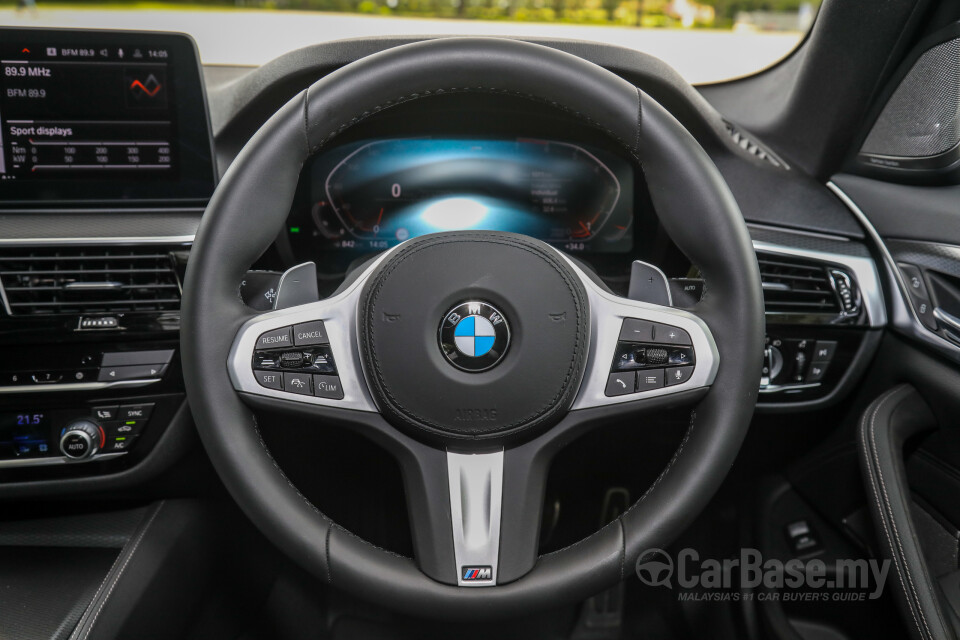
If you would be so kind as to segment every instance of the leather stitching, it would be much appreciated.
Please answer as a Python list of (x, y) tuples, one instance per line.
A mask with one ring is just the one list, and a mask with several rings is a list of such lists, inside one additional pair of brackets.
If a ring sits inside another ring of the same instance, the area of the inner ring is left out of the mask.
[(119, 570), (112, 581), (108, 591), (105, 596), (101, 601), (88, 626), (81, 639), (86, 640), (92, 632), (103, 609), (123, 575), (129, 563), (156, 517), (166, 502), (161, 502), (155, 510), (139, 533)]
[(626, 536), (622, 519), (618, 518), (617, 521), (620, 526), (622, 544), (621, 542), (620, 565), (620, 577), (621, 583), (625, 578), (625, 568), (626, 542)]
[(890, 525), (897, 543), (897, 547), (904, 561), (904, 570), (910, 585), (910, 589), (927, 633), (933, 638), (933, 634), (930, 629), (910, 571), (910, 565), (906, 558), (890, 501), (880, 463), (876, 441), (876, 427), (875, 422), (877, 414), (876, 412), (871, 420), (871, 435), (872, 451), (876, 465), (877, 474), (890, 518)]
[(636, 135), (634, 145), (634, 157), (639, 158), (640, 139), (642, 119), (642, 93), (638, 86), (637, 91), (637, 110), (636, 131)]
[(330, 561), (330, 538), (333, 526), (328, 526), (325, 537), (325, 556), (327, 571), (327, 583), (332, 585), (332, 565)]
[[(864, 456), (871, 486), (879, 511), (882, 528), (893, 553), (894, 565), (905, 594), (910, 612), (916, 626), (922, 637), (932, 636), (919, 601), (895, 525), (893, 512), (888, 499), (880, 468), (880, 462), (876, 452), (875, 425), (876, 418), (886, 402), (905, 389), (895, 388), (878, 400), (869, 419), (871, 438), (867, 441), (866, 432), (868, 420), (865, 414), (861, 422), (861, 439), (864, 443)], [(883, 489), (886, 505), (881, 500), (875, 477), (880, 480)], [(920, 619), (916, 616), (919, 609)], [(896, 539), (896, 547), (894, 543), (894, 535)], [(889, 527), (886, 519), (890, 520)]]
[(325, 134), (321, 140), (313, 146), (309, 145), (309, 130), (307, 130), (309, 155), (313, 154), (348, 129), (388, 108), (397, 106), (417, 99), (453, 93), (481, 93), (519, 97), (550, 106), (584, 121), (593, 127), (602, 131), (617, 141), (631, 156), (638, 163), (640, 162), (637, 152), (637, 147), (633, 146), (611, 130), (585, 114), (543, 97), (519, 91), (479, 86), (463, 86), (457, 87), (441, 88), (408, 94), (377, 104)]
[(303, 93), (303, 108), (304, 134), (305, 148), (309, 156), (310, 153), (309, 128), (309, 111), (308, 107), (309, 101), (309, 93), (310, 87), (308, 87)]
[[(396, 256), (383, 271), (376, 275), (368, 304), (365, 302), (366, 331), (371, 347), (367, 352), (366, 358), (376, 372), (375, 382), (384, 395), (403, 415), (398, 416), (411, 426), (422, 429), (424, 424), (436, 429), (468, 434), (470, 431), (436, 423), (418, 415), (404, 406), (382, 382), (383, 373), (376, 355), (376, 340), (374, 336), (373, 317), (367, 311), (371, 306), (375, 306), (386, 278), (407, 259), (423, 250), (472, 238), (476, 240), (518, 248), (544, 260), (558, 273), (570, 292), (582, 308), (584, 302), (580, 291), (571, 284), (572, 280), (568, 276), (560, 267), (558, 262), (553, 256), (507, 237), (488, 234), (474, 236), (470, 234), (461, 234), (455, 238), (426, 242)], [(569, 366), (559, 391), (538, 410), (494, 431), (484, 432), (484, 436), (491, 433), (502, 433), (523, 425), (527, 425), (556, 411), (563, 396), (571, 393), (570, 379), (578, 371), (584, 357), (581, 338), (581, 329), (584, 319), (580, 308), (576, 320), (577, 324), (576, 339)]]

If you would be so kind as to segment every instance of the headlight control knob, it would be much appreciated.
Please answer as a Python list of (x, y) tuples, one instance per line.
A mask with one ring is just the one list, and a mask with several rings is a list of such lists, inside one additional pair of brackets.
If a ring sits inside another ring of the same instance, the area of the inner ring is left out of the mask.
[(74, 460), (83, 460), (92, 457), (103, 445), (105, 437), (102, 427), (90, 420), (81, 419), (71, 422), (61, 431), (60, 449), (64, 456)]

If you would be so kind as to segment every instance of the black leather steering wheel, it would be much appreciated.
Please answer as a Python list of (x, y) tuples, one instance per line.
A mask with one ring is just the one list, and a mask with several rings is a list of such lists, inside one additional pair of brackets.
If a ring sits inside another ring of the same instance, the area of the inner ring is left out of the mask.
[[(405, 612), (432, 617), (469, 618), (514, 615), (588, 597), (627, 577), (642, 550), (667, 545), (706, 505), (734, 460), (749, 423), (757, 397), (764, 324), (761, 286), (753, 247), (736, 202), (712, 162), (691, 135), (655, 101), (621, 78), (579, 58), (545, 47), (506, 39), (450, 38), (400, 46), (349, 64), (297, 95), (265, 123), (234, 161), (209, 204), (193, 246), (184, 289), (181, 332), (184, 374), (191, 407), (209, 457), (231, 494), (255, 524), (290, 557), (328, 583)], [(448, 92), (507, 94), (560, 109), (609, 135), (642, 168), (657, 215), (670, 237), (703, 272), (708, 292), (692, 310), (666, 307), (618, 298), (560, 251), (532, 238), (497, 232), (444, 233), (409, 240), (364, 266), (332, 298), (258, 315), (240, 301), (237, 291), (246, 270), (268, 248), (285, 223), (304, 161), (345, 129), (393, 105)], [(403, 558), (361, 540), (329, 520), (290, 483), (261, 440), (254, 411), (280, 411), (303, 419), (348, 425), (395, 454), (403, 474), (416, 558)], [(645, 494), (621, 517), (576, 545), (538, 558), (537, 544), (544, 485), (551, 457), (561, 447), (597, 424), (681, 404), (692, 406), (690, 425), (672, 460)], [(321, 320), (340, 379), (331, 387), (268, 389), (254, 375), (252, 360), (261, 335)], [(642, 392), (608, 396), (608, 379), (618, 339), (686, 346), (697, 363), (674, 382)], [(465, 357), (454, 344), (462, 332), (476, 351)]]

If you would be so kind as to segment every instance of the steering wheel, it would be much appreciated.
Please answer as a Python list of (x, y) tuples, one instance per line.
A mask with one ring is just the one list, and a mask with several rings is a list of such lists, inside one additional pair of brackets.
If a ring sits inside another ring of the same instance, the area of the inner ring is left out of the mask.
[[(202, 440), (217, 471), (235, 500), (263, 533), (294, 560), (327, 583), (408, 613), (458, 619), (516, 615), (588, 597), (626, 578), (644, 549), (666, 546), (705, 507), (737, 455), (755, 406), (764, 332), (762, 293), (754, 250), (736, 202), (710, 159), (690, 134), (655, 101), (618, 76), (574, 56), (534, 44), (494, 38), (448, 38), (395, 47), (340, 68), (293, 98), (262, 126), (231, 165), (206, 210), (191, 253), (182, 302), (182, 355), (187, 394)], [(441, 233), (408, 240), (359, 268), (331, 298), (258, 314), (241, 302), (237, 289), (246, 271), (283, 229), (304, 162), (343, 131), (374, 114), (401, 103), (448, 92), (500, 94), (524, 98), (561, 110), (610, 136), (642, 168), (657, 215), (670, 237), (703, 274), (708, 291), (691, 310), (655, 305), (616, 296), (582, 266), (545, 242), (514, 234), (479, 231)], [(615, 419), (636, 418), (676, 404), (691, 406), (690, 425), (670, 462), (646, 493), (622, 516), (578, 544), (538, 557), (537, 544), (547, 470), (554, 452), (588, 430)], [(284, 475), (261, 439), (255, 412), (281, 411), (295, 419), (348, 426), (389, 450), (400, 463), (416, 558), (402, 557), (360, 539), (325, 517)], [(319, 344), (336, 375), (258, 374), (258, 350)], [(612, 369), (618, 345), (645, 345), (652, 363), (677, 352), (686, 366), (624, 373)]]

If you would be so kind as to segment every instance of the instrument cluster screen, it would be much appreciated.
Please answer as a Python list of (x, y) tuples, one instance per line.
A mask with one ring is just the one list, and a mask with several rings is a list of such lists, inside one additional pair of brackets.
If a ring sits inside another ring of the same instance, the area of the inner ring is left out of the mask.
[(383, 250), (413, 237), (435, 232), (455, 230), (494, 230), (515, 232), (541, 239), (569, 252), (626, 253), (633, 247), (633, 168), (626, 160), (603, 150), (563, 141), (535, 139), (399, 138), (360, 141), (329, 150), (314, 159), (309, 169), (309, 215), (294, 216), (288, 234), (294, 246), (307, 238), (324, 249), (365, 252)]
[(185, 43), (182, 36), (89, 32), (82, 36), (76, 31), (13, 29), (0, 33), (0, 199), (57, 200), (61, 194), (80, 199), (142, 198), (177, 196), (181, 186), (204, 181), (210, 194), (213, 178), (207, 117), (192, 42)]

